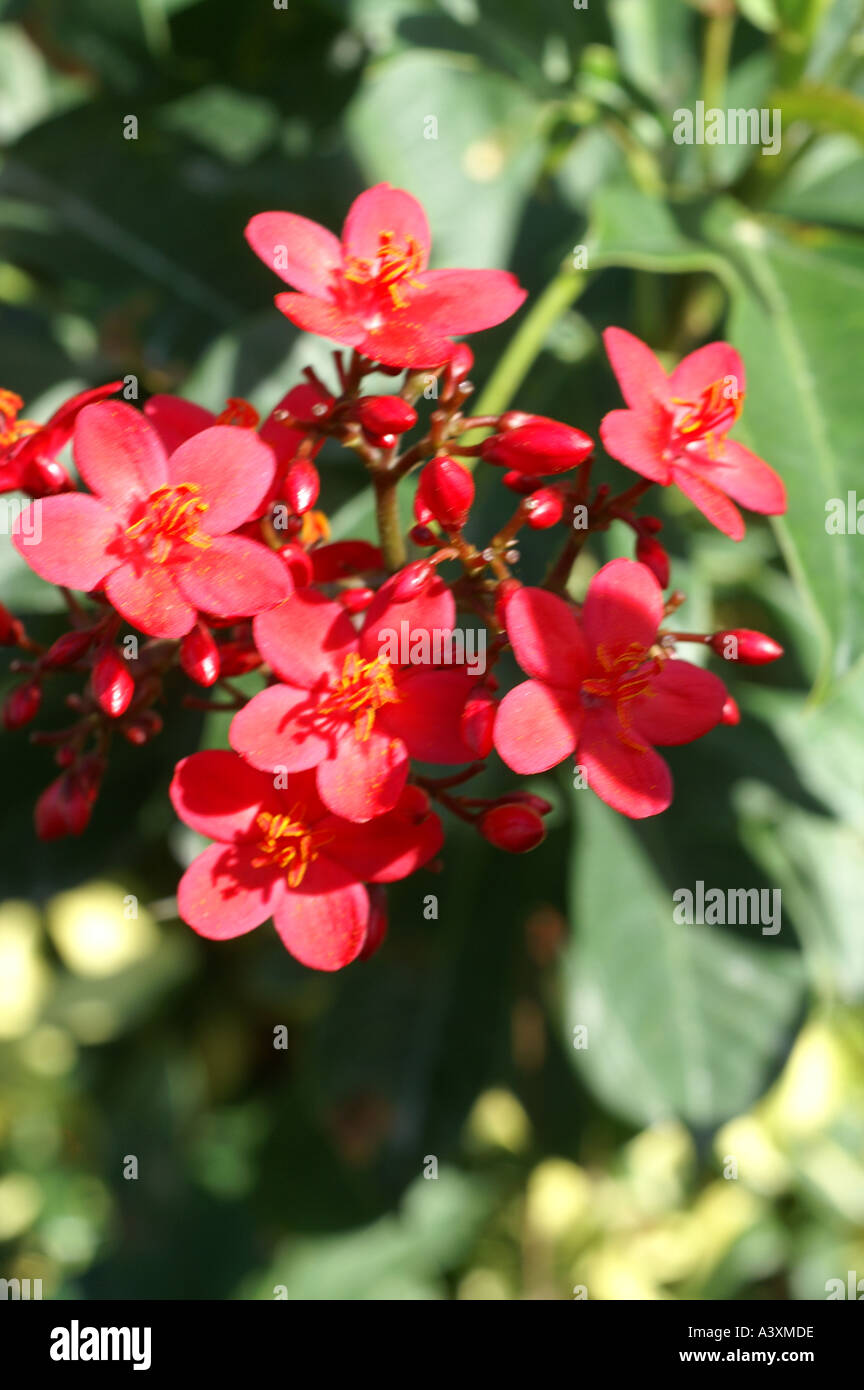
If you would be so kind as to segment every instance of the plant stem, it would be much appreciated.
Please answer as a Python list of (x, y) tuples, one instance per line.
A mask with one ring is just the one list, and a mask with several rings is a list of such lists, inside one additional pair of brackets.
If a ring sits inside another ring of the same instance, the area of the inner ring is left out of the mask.
[(475, 413), (480, 416), (497, 415), (504, 411), (527, 376), (535, 360), (542, 350), (548, 332), (584, 289), (588, 278), (585, 272), (574, 268), (569, 261), (565, 261), (525, 317), (504, 352), (478, 400)]
[(386, 472), (375, 472), (373, 476), (376, 510), (376, 517), (381, 547), (386, 566), (392, 573), (401, 568), (406, 562), (406, 552), (399, 514), (397, 489), (398, 477)]
[[(735, 6), (720, 5), (707, 19), (704, 38), (702, 69), (702, 95), (706, 113), (713, 108), (721, 106), (725, 98), (727, 74), (736, 19)], [(709, 183), (713, 182), (712, 171), (713, 148), (706, 144), (702, 148), (706, 174)]]

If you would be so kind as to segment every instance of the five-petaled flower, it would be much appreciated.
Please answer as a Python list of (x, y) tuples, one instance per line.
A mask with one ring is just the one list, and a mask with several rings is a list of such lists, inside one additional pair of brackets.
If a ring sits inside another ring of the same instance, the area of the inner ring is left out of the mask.
[(200, 935), (220, 941), (244, 934), (271, 918), (286, 948), (303, 964), (321, 970), (338, 970), (355, 959), (363, 948), (370, 916), (370, 898), (363, 883), (385, 883), (404, 878), (429, 861), (442, 846), (440, 819), (428, 809), (428, 799), (417, 787), (406, 787), (393, 811), (365, 827), (331, 815), (316, 792), (314, 773), (302, 772), (277, 780), (251, 767), (231, 751), (215, 750), (192, 754), (177, 765), (169, 794), (178, 816), (193, 829), (215, 841), (192, 862), (178, 885), (178, 905), (181, 918)]
[(733, 539), (741, 540), (746, 528), (735, 503), (761, 514), (776, 515), (786, 511), (785, 485), (769, 465), (738, 442), (726, 438), (741, 412), (745, 394), (745, 370), (739, 354), (727, 342), (714, 342), (686, 356), (668, 378), (660, 362), (643, 342), (621, 328), (608, 328), (603, 335), (607, 353), (629, 409), (612, 411), (604, 417), (599, 430), (606, 450), (613, 457), (655, 483), (676, 484), (713, 525)]
[(14, 543), (31, 568), (51, 583), (86, 591), (102, 588), (115, 609), (134, 626), (155, 637), (181, 637), (193, 627), (200, 612), (226, 617), (253, 615), (279, 602), (292, 588), (286, 569), (267, 547), (252, 539), (228, 534), (249, 520), (272, 484), (275, 466), (273, 452), (251, 431), (221, 424), (195, 434), (168, 456), (153, 425), (122, 401), (87, 406), (76, 418), (74, 441), (76, 464), (93, 493), (71, 492), (41, 500), (41, 528), (31, 526), (27, 513), (18, 519)]
[(725, 687), (715, 674), (670, 656), (657, 645), (657, 631), (664, 609), (662, 590), (652, 572), (634, 560), (618, 559), (606, 564), (591, 581), (579, 620), (566, 601), (543, 590), (527, 588), (517, 591), (506, 604), (506, 630), (520, 666), (532, 678), (511, 690), (500, 703), (495, 728), (495, 746), (503, 759), (516, 773), (533, 774), (552, 768), (573, 753), (585, 772), (589, 786), (615, 810), (635, 819), (665, 811), (673, 795), (669, 768), (653, 746), (684, 744), (704, 735), (719, 722), (726, 697)]
[(281, 682), (257, 694), (233, 719), (229, 736), (232, 747), (258, 769), (295, 771), (316, 768), (319, 795), (333, 813), (361, 823), (394, 807), (404, 787), (411, 757), (434, 763), (463, 763), (474, 756), (461, 737), (461, 717), (476, 680), (461, 669), (399, 664), (391, 659), (393, 643), (384, 634), (407, 634), (406, 652), (434, 630), (452, 632), (456, 608), (452, 593), (436, 576), (421, 595), (401, 603), (392, 598), (399, 574), (384, 583), (372, 602), (358, 634), (342, 607), (311, 588), (301, 588), (275, 609), (256, 618), (253, 627), (257, 647)]
[(436, 367), (449, 360), (454, 350), (451, 337), (493, 327), (513, 315), (526, 296), (511, 273), (495, 270), (427, 269), (431, 237), (424, 209), (412, 195), (383, 183), (364, 191), (350, 207), (340, 239), (324, 227), (295, 213), (266, 211), (252, 218), (246, 229), (246, 238), (257, 255), (298, 292), (276, 295), (276, 306), (298, 327), (354, 348), (372, 360), (399, 367)]

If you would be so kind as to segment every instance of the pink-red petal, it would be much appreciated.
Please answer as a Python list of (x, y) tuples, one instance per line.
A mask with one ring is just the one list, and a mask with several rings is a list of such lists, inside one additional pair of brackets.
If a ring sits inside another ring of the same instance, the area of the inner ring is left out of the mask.
[[(706, 481), (719, 488), (740, 505), (760, 514), (779, 515), (786, 510), (786, 491), (782, 480), (766, 462), (738, 442), (725, 440), (718, 458), (712, 459), (708, 453), (699, 456), (697, 468), (700, 474)], [(693, 451), (688, 450), (688, 459)]]
[(251, 616), (262, 612), (276, 604), (290, 592), (291, 581), (286, 568), (269, 548), (254, 540), (238, 536), (221, 536), (213, 539), (209, 547), (198, 549), (175, 566), (175, 576), (178, 587), (186, 599), (197, 608), (217, 616)]
[(355, 199), (348, 212), (342, 232), (342, 245), (346, 256), (374, 262), (381, 251), (381, 232), (392, 233), (393, 243), (398, 247), (407, 249), (410, 242), (414, 243), (420, 253), (418, 269), (424, 269), (428, 259), (430, 236), (428, 222), (422, 205), (409, 192), (381, 183), (366, 190)]
[(228, 750), (204, 750), (182, 759), (176, 766), (169, 793), (172, 804), (179, 818), (194, 830), (207, 837), (224, 843), (254, 838), (257, 817), (262, 810), (281, 811), (282, 807), (274, 791), (273, 778), (249, 766), (244, 760)]
[(199, 934), (211, 940), (227, 940), (249, 932), (274, 915), (285, 896), (284, 876), (277, 870), (255, 868), (252, 863), (255, 853), (254, 848), (214, 844), (202, 852), (187, 869), (178, 886), (178, 911), (182, 920)]
[(588, 710), (576, 755), (578, 764), (584, 769), (588, 786), (604, 801), (618, 812), (631, 818), (640, 819), (658, 814), (667, 808), (672, 798), (672, 779), (667, 763), (650, 746), (641, 744), (632, 729), (623, 730), (614, 710)]
[(342, 249), (339, 239), (330, 231), (314, 221), (293, 213), (273, 211), (259, 214), (252, 218), (245, 229), (246, 240), (258, 257), (284, 281), (305, 294), (326, 297), (334, 275), (341, 267)]
[(182, 594), (169, 567), (141, 560), (122, 564), (109, 574), (105, 582), (105, 591), (111, 603), (132, 625), (153, 636), (169, 638), (182, 637), (194, 625), (197, 616), (195, 609)]
[(615, 410), (605, 415), (600, 425), (600, 436), (607, 453), (613, 458), (652, 481), (666, 486), (671, 480), (671, 467), (664, 455), (670, 439), (670, 416), (662, 407), (654, 406), (643, 411)]
[(402, 740), (410, 756), (425, 762), (441, 764), (454, 764), (473, 760), (473, 754), (461, 737), (461, 721), (467, 701), (476, 684), (476, 678), (459, 671), (418, 668), (398, 680), (399, 700), (383, 707), (377, 717), (377, 727)]
[(284, 768), (288, 773), (313, 768), (335, 749), (335, 739), (318, 734), (312, 724), (318, 701), (308, 690), (278, 684), (269, 687), (255, 695), (235, 716), (230, 726), (229, 739), (232, 747), (256, 768), (271, 771)]
[(342, 674), (345, 657), (356, 648), (357, 634), (343, 608), (315, 590), (300, 589), (277, 607), (257, 617), (253, 626), (256, 644), (261, 654), (275, 673), (290, 684), (310, 689), (324, 679), (332, 680)]
[(446, 269), (426, 272), (422, 276), (423, 289), (413, 291), (410, 300), (411, 312), (417, 316), (427, 330), (432, 329), (447, 336), (467, 334), (493, 327), (509, 318), (520, 308), (527, 294), (512, 274), (500, 270)]
[(398, 801), (405, 784), (409, 766), (405, 745), (399, 739), (373, 729), (366, 738), (358, 738), (350, 726), (342, 732), (335, 755), (319, 764), (316, 778), (319, 796), (333, 814), (350, 821), (365, 822), (392, 809)]
[(688, 401), (698, 400), (702, 393), (716, 382), (730, 378), (734, 382), (738, 395), (743, 397), (746, 390), (746, 377), (744, 365), (737, 351), (729, 343), (717, 341), (696, 350), (685, 357), (673, 371), (669, 380), (669, 397)]
[(68, 493), (38, 500), (16, 519), (13, 530), (13, 543), (28, 565), (41, 577), (51, 583), (85, 591), (95, 588), (116, 561), (107, 551), (118, 530), (117, 520), (114, 514), (95, 497), (81, 493)]
[(80, 473), (91, 490), (125, 515), (133, 499), (143, 497), (167, 482), (167, 457), (157, 431), (147, 419), (130, 405), (121, 401), (104, 401), (84, 408), (76, 417), (74, 433), (74, 458)]
[(275, 927), (287, 950), (301, 963), (313, 969), (333, 971), (343, 968), (356, 958), (362, 948), (369, 916), (369, 898), (362, 884), (354, 882), (350, 873), (322, 855), (311, 866), (300, 886), (295, 889), (286, 889), (274, 913)]
[(367, 338), (367, 330), (356, 316), (325, 300), (298, 293), (280, 293), (275, 298), (276, 307), (293, 323), (303, 330), (342, 344), (359, 347)]
[(572, 608), (560, 597), (543, 590), (527, 587), (516, 590), (506, 605), (506, 630), (516, 658), (526, 674), (563, 689), (578, 690), (589, 663), (589, 655), (583, 634)]
[(745, 526), (740, 513), (724, 492), (706, 480), (701, 472), (680, 462), (673, 467), (673, 480), (680, 489), (715, 527), (735, 541), (740, 541), (745, 533)]
[(183, 443), (194, 435), (214, 424), (216, 416), (212, 412), (190, 401), (165, 394), (158, 394), (149, 398), (143, 407), (145, 415), (155, 427), (165, 450), (169, 457)]
[(625, 330), (615, 327), (608, 327), (603, 334), (604, 345), (623, 396), (629, 407), (634, 410), (639, 410), (656, 402), (666, 402), (669, 393), (667, 376), (660, 362), (648, 346), (634, 335)]
[(538, 681), (530, 680), (512, 689), (500, 703), (495, 721), (494, 738), (495, 747), (504, 762), (514, 771), (528, 775), (548, 770), (570, 756), (575, 749), (583, 721), (583, 710), (575, 698), (568, 699), (564, 691), (556, 691)]
[(174, 485), (186, 483), (198, 487), (207, 509), (200, 517), (200, 529), (209, 535), (222, 536), (239, 527), (255, 514), (259, 504), (271, 487), (276, 465), (274, 452), (250, 429), (226, 425), (214, 425), (194, 435), (178, 447), (168, 462), (169, 481)]
[(629, 717), (645, 741), (653, 745), (669, 746), (687, 743), (704, 735), (718, 724), (727, 696), (723, 682), (713, 673), (683, 660), (669, 659), (643, 694), (634, 698), (629, 707)]
[(600, 670), (611, 672), (613, 665), (626, 653), (631, 652), (636, 658), (653, 644), (664, 610), (663, 592), (656, 578), (646, 566), (627, 559), (617, 559), (605, 564), (591, 580), (581, 615), (582, 627), (590, 650), (596, 654)]

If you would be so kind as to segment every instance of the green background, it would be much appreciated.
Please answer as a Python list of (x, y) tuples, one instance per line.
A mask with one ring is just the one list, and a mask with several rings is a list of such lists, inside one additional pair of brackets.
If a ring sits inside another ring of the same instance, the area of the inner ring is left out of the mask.
[[(858, 487), (864, 288), (864, 41), (859, 0), (760, 0), (695, 8), (678, 0), (611, 0), (578, 10), (561, 0), (289, 0), (284, 11), (263, 0), (8, 0), (0, 5), (0, 384), (20, 392), (37, 419), (78, 387), (133, 372), (144, 394), (172, 389), (218, 411), (231, 394), (269, 410), (309, 361), (327, 371), (329, 346), (302, 338), (271, 305), (279, 287), (241, 239), (253, 212), (285, 207), (338, 228), (352, 197), (377, 179), (409, 188), (429, 210), (436, 265), (508, 266), (532, 294), (517, 319), (475, 339), (477, 393), (491, 410), (512, 404), (558, 416), (592, 433), (620, 399), (598, 337), (610, 322), (640, 334), (669, 362), (714, 336), (733, 340), (746, 361), (749, 394), (738, 434), (786, 478), (790, 512), (776, 525), (749, 518), (746, 540), (733, 546), (675, 494), (660, 499), (684, 627), (754, 626), (785, 643), (785, 661), (729, 679), (744, 721), (670, 754), (678, 795), (667, 815), (636, 827), (555, 773), (530, 784), (555, 803), (546, 844), (526, 858), (506, 857), (452, 825), (441, 875), (424, 872), (391, 893), (391, 935), (378, 957), (332, 978), (296, 966), (269, 927), (223, 946), (201, 942), (172, 915), (177, 876), (198, 845), (175, 821), (165, 794), (175, 760), (194, 747), (224, 742), (225, 723), (180, 709), (180, 679), (165, 733), (145, 750), (120, 749), (89, 831), (80, 841), (38, 846), (29, 827), (32, 802), (52, 775), (49, 753), (4, 735), (0, 891), (0, 1276), (42, 1277), (46, 1296), (386, 1299), (657, 1298), (825, 1298), (825, 1280), (864, 1270), (864, 742), (864, 536), (827, 534), (826, 503)], [(711, 887), (780, 887), (783, 931), (673, 925), (671, 892), (701, 880)], [(782, 112), (782, 151), (674, 144), (672, 112), (699, 99), (725, 107), (765, 107)], [(44, 640), (61, 629), (53, 592), (22, 566), (0, 543), (0, 597)], [(337, 535), (373, 533), (353, 461), (324, 452), (324, 501)], [(506, 517), (509, 499), (486, 477), (472, 523), (481, 539)], [(524, 574), (540, 575), (553, 538), (542, 532), (525, 544)], [(598, 476), (620, 486), (633, 476), (601, 455)], [(497, 791), (514, 782), (493, 758), (485, 785)], [(633, 545), (614, 532), (593, 564)], [(41, 722), (61, 721), (63, 688)]]

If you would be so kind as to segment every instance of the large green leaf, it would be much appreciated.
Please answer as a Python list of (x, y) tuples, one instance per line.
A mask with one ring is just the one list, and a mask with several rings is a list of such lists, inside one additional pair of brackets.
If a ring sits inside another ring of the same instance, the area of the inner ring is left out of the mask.
[[(723, 928), (674, 923), (672, 888), (665, 885), (629, 825), (586, 790), (577, 793), (578, 831), (571, 863), (571, 940), (562, 960), (563, 1024), (570, 1057), (600, 1101), (627, 1120), (642, 1125), (674, 1114), (697, 1126), (714, 1125), (746, 1108), (765, 1086), (787, 1049), (801, 1002), (801, 968), (797, 957), (779, 945), (780, 936), (758, 937), (758, 945), (747, 939), (758, 927)], [(586, 1024), (588, 1047), (573, 1047), (573, 1029)]]

